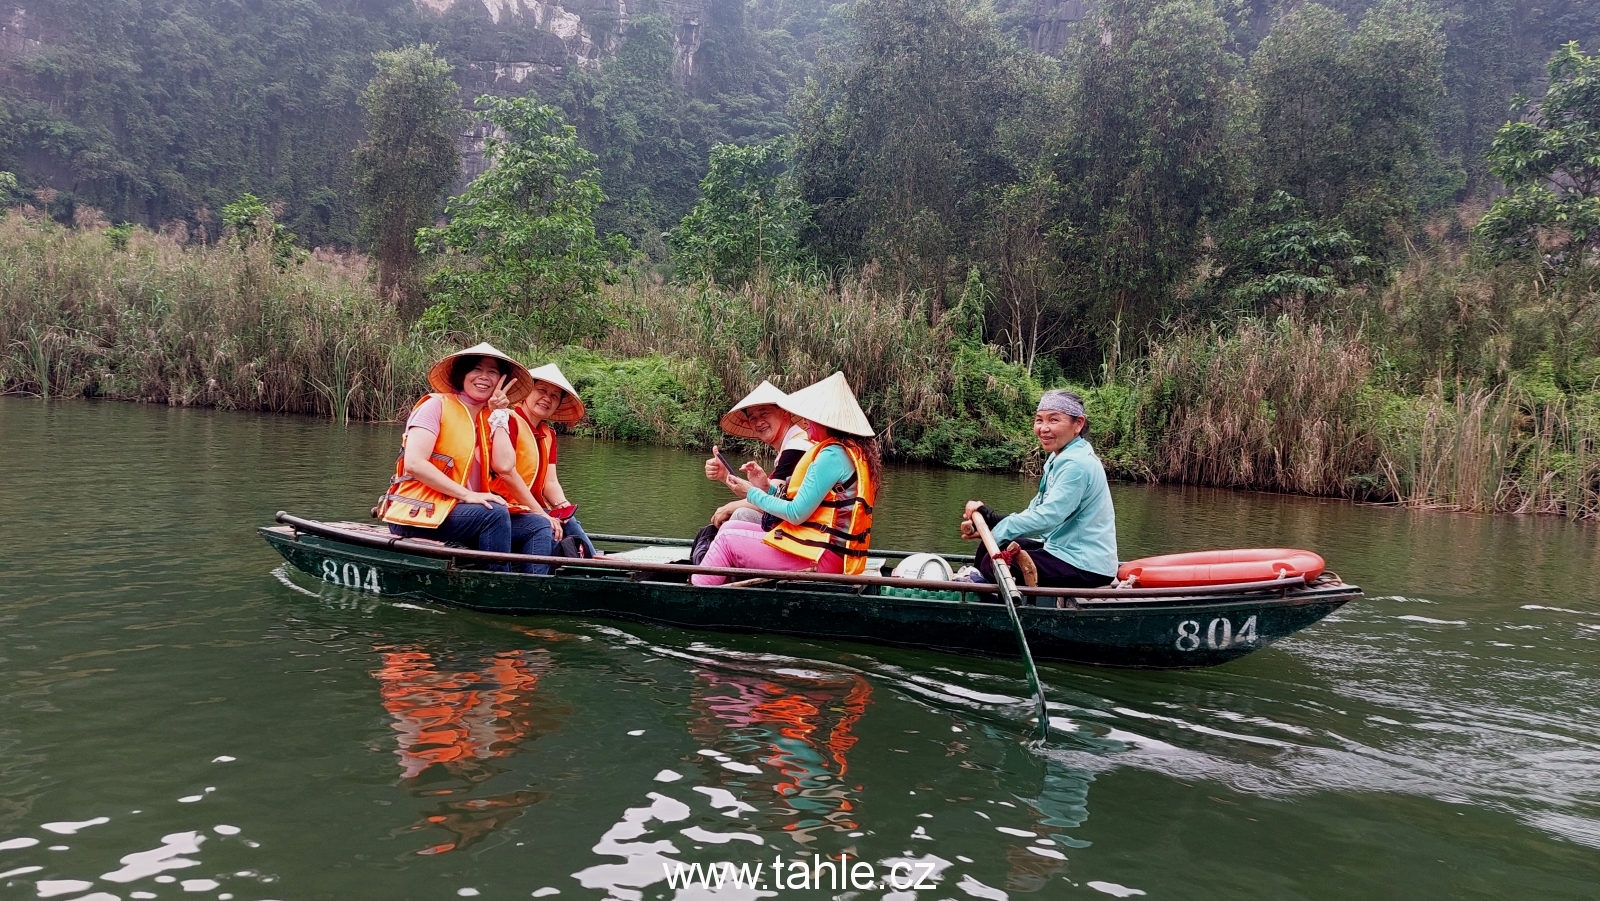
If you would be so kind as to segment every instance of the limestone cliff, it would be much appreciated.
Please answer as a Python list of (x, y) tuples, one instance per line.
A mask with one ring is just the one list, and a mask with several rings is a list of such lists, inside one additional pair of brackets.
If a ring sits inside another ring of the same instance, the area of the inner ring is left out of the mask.
[(1031, 49), (1042, 53), (1055, 54), (1065, 47), (1072, 26), (1086, 17), (1092, 5), (1092, 0), (1033, 0), (1029, 32)]
[(12, 59), (19, 59), (37, 55), (42, 46), (40, 41), (29, 35), (27, 11), (19, 7), (5, 8), (0, 6), (0, 62)]
[(491, 29), (509, 39), (498, 43), (493, 58), (471, 59), (463, 79), (471, 88), (518, 93), (530, 88), (557, 83), (568, 66), (595, 68), (615, 53), (625, 39), (630, 17), (648, 11), (667, 15), (674, 23), (675, 74), (684, 81), (693, 76), (710, 0), (486, 0), (412, 0), (420, 13), (438, 15), (483, 15), (491, 21)]
[[(467, 106), (480, 93), (521, 94), (533, 91), (547, 95), (556, 88), (568, 67), (595, 68), (614, 55), (626, 38), (629, 19), (646, 11), (665, 15), (673, 21), (675, 78), (686, 83), (695, 73), (695, 56), (700, 48), (711, 0), (412, 0), (420, 14), (442, 16), (482, 16), (488, 19), (490, 39), (480, 41), (480, 55), (469, 55), (465, 69), (456, 71)], [(478, 119), (462, 138), (463, 162), (463, 186), (486, 168), (483, 153), (490, 126)]]

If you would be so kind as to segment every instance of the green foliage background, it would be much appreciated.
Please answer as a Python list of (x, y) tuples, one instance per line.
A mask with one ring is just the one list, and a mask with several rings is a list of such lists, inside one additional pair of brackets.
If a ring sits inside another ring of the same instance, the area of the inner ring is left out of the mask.
[[(26, 193), (46, 184), (58, 191), (50, 211), (68, 221), (79, 203), (96, 207), (114, 222), (133, 221), (152, 227), (183, 220), (192, 235), (219, 236), (216, 211), (246, 191), (285, 207), (282, 223), (310, 246), (352, 246), (358, 237), (352, 152), (364, 135), (359, 95), (374, 74), (373, 53), (421, 43), (435, 44), (460, 77), (469, 63), (545, 58), (553, 37), (509, 16), (497, 25), (481, 4), (460, 3), (442, 16), (418, 11), (410, 0), (65, 0), (27, 2), (24, 33), (43, 43), (0, 55), (0, 168), (17, 174)], [(511, 86), (520, 92), (533, 88), (565, 110), (599, 160), (609, 203), (599, 218), (602, 232), (624, 234), (665, 260), (661, 234), (689, 210), (712, 144), (771, 138), (789, 132), (785, 103), (805, 71), (830, 5), (769, 0), (713, 0), (695, 70), (688, 79), (673, 76), (672, 21), (660, 13), (633, 16), (620, 54), (595, 73), (567, 62), (565, 79)], [(619, 23), (585, 11), (586, 23), (602, 40)], [(479, 85), (463, 84), (463, 107)]]
[[(801, 161), (847, 152), (867, 166), (852, 176), (829, 165), (802, 167), (822, 227), (811, 238), (829, 264), (897, 253), (921, 283), (960, 289), (988, 187), (1027, 181), (1014, 168), (1058, 106), (1041, 105), (1040, 91), (1058, 67), (1025, 52), (1034, 3), (996, 0), (992, 14), (973, 1), (834, 3), (824, 0), (708, 0), (691, 71), (674, 67), (674, 19), (647, 6), (631, 16), (619, 52), (596, 70), (568, 63), (560, 76), (515, 85), (561, 107), (597, 160), (607, 201), (597, 220), (602, 234), (621, 233), (655, 261), (668, 259), (662, 235), (691, 210), (713, 145), (755, 143), (794, 132), (789, 105), (810, 75), (837, 91), (807, 94), (795, 108), (816, 123), (801, 144)], [(508, 16), (496, 24), (481, 5), (461, 2), (442, 15), (419, 11), (410, 0), (35, 0), (26, 5), (25, 33), (43, 42), (7, 52), (0, 62), (0, 171), (15, 172), (25, 195), (44, 185), (56, 189), (50, 212), (67, 222), (79, 203), (99, 208), (113, 222), (184, 223), (191, 236), (219, 236), (218, 209), (245, 192), (284, 206), (281, 222), (309, 246), (351, 246), (358, 241), (352, 151), (363, 136), (359, 94), (374, 73), (372, 54), (427, 41), (461, 74), (471, 62), (547, 58), (552, 37)], [(1387, 100), (1387, 127), (1360, 129), (1360, 140), (1425, 141), (1429, 153), (1414, 161), (1421, 202), (1438, 204), (1494, 188), (1484, 157), (1515, 90), (1532, 91), (1552, 50), (1571, 39), (1588, 48), (1600, 40), (1600, 11), (1582, 0), (1439, 0), (1412, 6), (1441, 23), (1442, 91), (1403, 102), (1431, 106), (1423, 136), (1409, 135), (1422, 120)], [(1131, 7), (1138, 19), (1215, 14), (1232, 52), (1250, 60), (1268, 32), (1282, 33), (1276, 4), (1165, 5), (1140, 0)], [(848, 123), (822, 114), (841, 108), (909, 116), (945, 134), (879, 131), (908, 150), (861, 145)], [(1327, 76), (1349, 52), (1382, 82), (1404, 59), (1372, 68), (1357, 36), (1323, 42)], [(1364, 155), (1343, 124), (1318, 131), (1319, 146), (1346, 162)], [(864, 60), (851, 40), (864, 32), (907, 42), (908, 51)], [(1353, 24), (1376, 7), (1370, 0), (1328, 0), (1339, 29)], [(941, 183), (941, 194), (892, 195), (908, 173)], [(1375, 21), (1403, 31), (1408, 8), (1388, 0)], [(602, 40), (625, 26), (589, 10), (584, 24)], [(1321, 217), (1331, 210), (1317, 190), (1284, 186)], [(1351, 221), (1352, 235), (1379, 250), (1364, 222)], [(1114, 0), (1096, 15), (1117, 15), (1131, 0)], [(895, 241), (899, 229), (916, 233), (917, 242)], [(484, 85), (463, 84), (464, 102)]]

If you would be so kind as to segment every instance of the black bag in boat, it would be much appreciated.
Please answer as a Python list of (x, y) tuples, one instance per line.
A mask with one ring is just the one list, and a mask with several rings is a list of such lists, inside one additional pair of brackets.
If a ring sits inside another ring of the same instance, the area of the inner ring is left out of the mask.
[(587, 547), (575, 536), (567, 536), (554, 543), (551, 552), (551, 556), (586, 559), (591, 557)]
[(694, 565), (699, 565), (704, 559), (712, 542), (718, 533), (718, 529), (716, 525), (709, 524), (698, 531), (693, 540), (689, 562)]

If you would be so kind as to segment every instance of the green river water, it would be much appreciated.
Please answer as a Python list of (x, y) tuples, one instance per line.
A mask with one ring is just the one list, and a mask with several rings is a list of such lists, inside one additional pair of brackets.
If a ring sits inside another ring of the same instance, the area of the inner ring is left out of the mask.
[[(1043, 666), (1058, 731), (1043, 749), (1024, 743), (1029, 705), (1016, 661), (556, 618), (508, 618), (444, 610), (352, 592), (290, 572), (254, 531), (280, 509), (328, 519), (363, 518), (395, 458), (398, 428), (103, 403), (0, 399), (0, 452), (11, 468), (0, 503), (0, 899), (166, 899), (857, 898), (896, 901), (981, 898), (1321, 899), (1600, 898), (1600, 530), (1559, 520), (1420, 513), (1280, 496), (1114, 485), (1122, 557), (1218, 546), (1291, 545), (1314, 548), (1368, 596), (1294, 638), (1215, 670), (1158, 673)], [(562, 439), (561, 477), (590, 531), (688, 535), (728, 493), (700, 475), (700, 453)], [(1026, 479), (897, 468), (889, 471), (874, 531), (879, 546), (963, 549), (954, 524), (967, 497), (1015, 509), (1035, 487)], [(763, 864), (763, 887), (670, 889), (663, 864)], [(841, 888), (818, 860), (843, 854), (894, 885)]]

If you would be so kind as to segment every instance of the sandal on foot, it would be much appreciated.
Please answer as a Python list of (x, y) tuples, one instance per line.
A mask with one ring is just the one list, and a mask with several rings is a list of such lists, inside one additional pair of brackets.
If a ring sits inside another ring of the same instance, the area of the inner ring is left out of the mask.
[(1021, 573), (1023, 581), (1025, 587), (1038, 587), (1038, 572), (1034, 562), (1026, 551), (1013, 541), (1005, 548), (1006, 552), (1012, 554), (1012, 562)]

